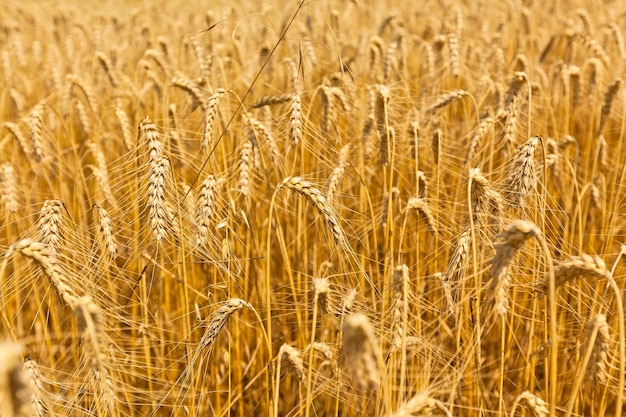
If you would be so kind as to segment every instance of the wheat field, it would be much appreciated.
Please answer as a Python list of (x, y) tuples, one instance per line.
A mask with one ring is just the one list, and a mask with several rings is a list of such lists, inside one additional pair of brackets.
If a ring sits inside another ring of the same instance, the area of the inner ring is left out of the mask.
[(0, 8), (0, 416), (338, 416), (622, 416), (626, 361), (623, 296), (626, 289), (626, 88), (624, 84), (626, 4), (623, 0), (332, 1), (324, 0), (169, 2), (46, 2), (5, 0)]

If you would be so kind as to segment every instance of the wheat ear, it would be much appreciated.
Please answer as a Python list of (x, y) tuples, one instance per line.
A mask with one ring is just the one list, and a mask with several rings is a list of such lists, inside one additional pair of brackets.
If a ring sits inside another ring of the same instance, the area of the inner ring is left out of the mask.
[(147, 206), (149, 211), (150, 224), (154, 238), (158, 243), (167, 236), (167, 223), (169, 216), (166, 209), (165, 192), (166, 174), (168, 173), (170, 166), (167, 158), (162, 157), (150, 163), (150, 170), (148, 184)]
[(291, 99), (290, 110), (290, 128), (289, 128), (292, 144), (297, 145), (302, 138), (303, 133), (302, 120), (302, 115), (301, 98), (299, 94), (293, 94)]
[(213, 175), (208, 175), (202, 183), (198, 197), (198, 206), (196, 216), (196, 244), (199, 246), (206, 246), (209, 242), (210, 233), (209, 232), (210, 223), (215, 214), (216, 210), (217, 182)]
[(31, 391), (27, 380), (22, 368), (21, 353), (21, 348), (18, 344), (10, 342), (2, 342), (0, 345), (0, 414), (4, 417), (22, 417), (31, 414)]
[(516, 220), (501, 235), (502, 241), (495, 246), (496, 253), (492, 261), (490, 288), (494, 297), (494, 308), (496, 313), (501, 316), (506, 314), (509, 308), (508, 289), (510, 285), (510, 278), (508, 274), (508, 268), (513, 257), (522, 247), (525, 242), (532, 237), (538, 236), (542, 233), (532, 223), (522, 220)]
[(342, 347), (345, 358), (345, 362), (350, 372), (353, 381), (358, 389), (363, 390), (375, 390), (380, 384), (381, 378), (379, 365), (380, 355), (378, 341), (373, 328), (368, 318), (364, 315), (360, 313), (354, 313), (346, 317), (344, 322), (343, 329)]
[(439, 415), (442, 413), (447, 417), (452, 417), (452, 413), (448, 409), (443, 402), (430, 397), (425, 391), (416, 395), (406, 402), (401, 405), (396, 411), (387, 415), (387, 417), (403, 417), (426, 416)]
[(78, 297), (76, 293), (68, 284), (56, 257), (52, 255), (49, 245), (29, 239), (24, 239), (14, 245), (14, 249), (22, 255), (35, 261), (40, 267), (58, 293), (68, 306), (72, 307), (76, 304)]
[(215, 126), (215, 122), (220, 102), (226, 93), (226, 89), (220, 88), (212, 93), (206, 100), (203, 105), (204, 117), (204, 127), (203, 134), (200, 145), (200, 150), (204, 151), (209, 148)]
[(107, 345), (102, 328), (100, 309), (89, 296), (84, 296), (78, 299), (77, 303), (74, 307), (74, 311), (77, 317), (77, 326), (83, 342), (84, 356), (88, 366), (91, 368), (96, 385), (107, 406), (110, 416), (115, 416), (117, 400), (115, 388), (107, 368)]
[(44, 400), (46, 392), (43, 386), (43, 378), (38, 363), (34, 360), (30, 358), (26, 358), (23, 365), (23, 372), (30, 386), (31, 392), (31, 397), (32, 417), (42, 417), (46, 415), (47, 411), (47, 407)]
[(278, 357), (280, 361), (285, 360), (283, 363), (286, 368), (287, 369), (294, 374), (295, 374), (300, 383), (305, 384), (306, 382), (306, 374), (301, 352), (299, 350), (288, 344), (283, 344), (279, 350)]
[(114, 234), (110, 218), (107, 211), (103, 208), (96, 204), (95, 206), (98, 214), (98, 221), (99, 227), (98, 229), (103, 240), (105, 245), (106, 251), (110, 259), (114, 259), (117, 257), (118, 249), (118, 244)]
[(46, 200), (43, 205), (37, 222), (37, 226), (39, 234), (39, 240), (48, 246), (50, 251), (51, 256), (57, 256), (57, 250), (61, 237), (60, 233), (61, 213), (64, 204), (59, 200)]
[(534, 158), (535, 148), (541, 137), (537, 136), (528, 140), (525, 144), (521, 145), (517, 150), (516, 156), (510, 164), (510, 175), (506, 180), (505, 193), (505, 197), (510, 206), (524, 208), (525, 206), (525, 200), (536, 188), (536, 182)]
[(334, 238), (335, 242), (345, 249), (349, 249), (348, 243), (342, 228), (341, 227), (337, 216), (332, 208), (328, 203), (325, 196), (310, 182), (298, 177), (287, 177), (280, 183), (279, 188), (286, 188), (291, 189), (306, 197), (313, 205), (322, 216), (328, 225)]
[(0, 164), (0, 201), (4, 206), (7, 212), (11, 213), (15, 213), (19, 207), (17, 189), (18, 191), (17, 180), (13, 166), (9, 163)]
[(515, 416), (515, 412), (517, 408), (523, 401), (530, 409), (534, 413), (536, 417), (548, 417), (550, 413), (546, 402), (537, 396), (533, 394), (528, 391), (524, 391), (517, 397), (512, 407), (510, 415), (513, 417)]

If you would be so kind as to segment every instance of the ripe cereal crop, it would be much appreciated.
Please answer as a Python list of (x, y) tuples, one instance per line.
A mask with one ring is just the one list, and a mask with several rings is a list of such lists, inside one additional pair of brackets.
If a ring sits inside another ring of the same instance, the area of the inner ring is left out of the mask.
[(171, 416), (365, 417), (370, 416), (622, 416), (626, 380), (626, 336), (623, 301), (626, 290), (626, 116), (625, 60), (626, 0), (399, 1), (267, 0), (122, 2), (6, 0), (0, 3), (0, 416), (44, 416), (166, 417)]

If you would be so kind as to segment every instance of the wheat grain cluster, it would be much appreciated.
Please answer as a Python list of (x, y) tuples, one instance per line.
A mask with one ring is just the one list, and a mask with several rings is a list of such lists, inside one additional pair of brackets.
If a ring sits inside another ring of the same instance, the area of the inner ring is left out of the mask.
[(42, 2), (7, 0), (0, 4), (0, 410), (1, 416), (349, 416), (622, 416), (626, 363), (623, 295), (626, 289), (626, 89), (624, 84), (626, 4), (623, 0), (399, 1), (330, 0), (169, 2)]

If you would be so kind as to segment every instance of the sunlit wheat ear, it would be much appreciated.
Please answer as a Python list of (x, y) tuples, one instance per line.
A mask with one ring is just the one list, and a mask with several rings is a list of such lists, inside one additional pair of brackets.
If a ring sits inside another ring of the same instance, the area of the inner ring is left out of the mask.
[(176, 87), (179, 88), (189, 94), (195, 103), (199, 103), (203, 101), (205, 97), (205, 93), (192, 81), (188, 77), (179, 71), (171, 80), (171, 84)]
[(393, 298), (392, 309), (393, 331), (393, 348), (397, 349), (401, 347), (402, 343), (402, 337), (406, 335), (406, 319), (408, 303), (409, 279), (409, 272), (408, 267), (404, 264), (395, 267), (392, 278)]
[[(555, 267), (555, 285), (557, 288), (572, 280), (583, 277), (596, 278), (611, 278), (611, 273), (607, 268), (606, 263), (597, 255), (592, 256), (587, 254), (583, 254), (580, 256), (575, 256), (570, 259), (559, 264)], [(540, 291), (546, 291), (548, 287), (547, 280), (541, 284)]]
[(31, 408), (31, 391), (26, 377), (23, 371), (23, 367), (21, 359), (21, 347), (15, 343), (9, 342), (2, 342), (0, 345), (0, 415), (8, 417), (17, 417), (30, 416), (33, 410)]
[(117, 240), (113, 231), (111, 220), (106, 210), (96, 204), (95, 206), (98, 216), (98, 229), (105, 248), (107, 254), (110, 259), (114, 259), (117, 257), (118, 249), (118, 245)]
[(345, 358), (345, 365), (350, 373), (352, 381), (359, 390), (375, 390), (379, 387), (381, 380), (379, 365), (380, 354), (378, 341), (373, 328), (368, 318), (364, 315), (360, 313), (355, 313), (346, 317), (343, 327), (343, 332), (342, 347)]
[(37, 227), (40, 241), (44, 244), (48, 245), (51, 256), (57, 256), (57, 252), (61, 237), (61, 212), (63, 209), (63, 203), (59, 200), (46, 200), (43, 205), (37, 223)]
[(328, 181), (328, 189), (326, 197), (329, 203), (332, 204), (335, 198), (336, 194), (340, 187), (341, 182), (344, 174), (350, 149), (350, 145), (346, 144), (340, 151), (338, 165), (334, 169)]
[(86, 364), (91, 368), (96, 386), (108, 409), (110, 415), (115, 415), (116, 406), (117, 400), (114, 386), (107, 367), (108, 360), (107, 355), (107, 344), (104, 338), (99, 307), (93, 301), (90, 296), (85, 296), (78, 299), (77, 303), (74, 307), (74, 311), (77, 317), (77, 326), (80, 333), (83, 345), (84, 356)]
[(248, 121), (254, 132), (255, 132), (269, 145), (270, 151), (270, 156), (272, 163), (278, 163), (280, 160), (280, 152), (276, 142), (270, 130), (264, 124), (257, 120), (249, 116)]
[(196, 216), (196, 244), (199, 246), (207, 246), (209, 242), (210, 238), (209, 228), (212, 220), (216, 212), (217, 182), (213, 175), (207, 175), (201, 186), (198, 196), (198, 206)]
[(218, 88), (207, 98), (202, 107), (204, 115), (204, 128), (199, 150), (204, 151), (208, 149), (210, 145), (215, 127), (215, 123), (220, 103), (226, 92), (226, 90), (222, 88)]
[(289, 58), (284, 58), (283, 62), (287, 68), (287, 73), (288, 87), (289, 91), (294, 91), (292, 92), (300, 93), (300, 87), (298, 82), (299, 78), (299, 74), (298, 67), (293, 59)]
[(401, 405), (395, 412), (387, 414), (387, 417), (410, 417), (421, 416), (444, 415), (447, 417), (452, 417), (452, 413), (448, 409), (443, 402), (430, 397), (425, 391), (416, 395), (406, 402)]
[(488, 115), (480, 119), (479, 125), (472, 131), (470, 138), (467, 152), (465, 160), (465, 166), (471, 166), (475, 162), (474, 160), (479, 151), (481, 143), (495, 122), (495, 119), (489, 115)]
[(251, 305), (242, 299), (232, 298), (225, 302), (217, 309), (207, 327), (198, 345), (199, 349), (206, 349), (210, 352), (215, 341), (219, 335), (220, 332), (233, 314), (243, 308), (254, 309)]
[(237, 190), (244, 196), (248, 196), (250, 188), (250, 183), (252, 166), (253, 150), (253, 146), (250, 141), (246, 141), (242, 146), (240, 152), (240, 156), (238, 166), (238, 173)]
[(474, 168), (470, 170), (469, 176), (472, 182), (470, 191), (471, 195), (472, 215), (475, 222), (480, 226), (486, 226), (487, 220), (492, 220), (495, 224), (495, 228), (498, 229), (502, 218), (503, 207), (504, 203), (503, 199), (499, 193), (493, 189), (490, 183), (482, 174), (478, 168)]
[(588, 58), (585, 62), (583, 66), (583, 72), (586, 76), (587, 84), (587, 102), (592, 103), (597, 94), (598, 85), (604, 77), (604, 67), (602, 62), (597, 58)]
[(96, 52), (95, 56), (98, 61), (104, 70), (113, 88), (117, 88), (119, 84), (113, 71), (112, 64), (108, 57), (104, 53), (99, 51), (100, 52)]
[(43, 378), (37, 362), (32, 359), (28, 358), (24, 360), (23, 371), (30, 387), (31, 393), (30, 401), (31, 405), (32, 417), (43, 417), (48, 412), (45, 404), (44, 399), (47, 394), (43, 386)]
[(134, 149), (135, 145), (132, 136), (131, 123), (127, 113), (126, 112), (123, 107), (122, 99), (117, 99), (115, 102), (115, 108), (114, 112), (119, 122), (122, 133), (123, 140), (127, 150)]
[(503, 132), (504, 152), (508, 154), (510, 148), (515, 145), (516, 141), (515, 135), (515, 131), (517, 123), (519, 107), (518, 98), (518, 94), (521, 88), (527, 82), (527, 75), (523, 72), (517, 72), (509, 83), (509, 86), (500, 118), (503, 119)]
[(444, 294), (448, 307), (448, 312), (453, 316), (455, 316), (458, 308), (457, 303), (458, 293), (458, 289), (465, 270), (470, 246), (471, 236), (471, 232), (469, 227), (465, 227), (458, 239), (455, 248), (448, 265), (447, 271), (442, 277), (442, 283)]
[(19, 209), (18, 196), (18, 187), (14, 169), (10, 163), (5, 163), (0, 166), (0, 202), (8, 213), (14, 213)]
[(299, 382), (303, 384), (306, 383), (306, 374), (301, 352), (297, 349), (287, 344), (283, 344), (280, 349), (278, 354), (281, 359), (281, 362), (284, 368), (295, 375)]
[(437, 223), (430, 206), (425, 199), (421, 198), (411, 198), (407, 203), (406, 207), (407, 215), (411, 212), (415, 212), (417, 215), (421, 214), (426, 221), (427, 229), (434, 235), (438, 235), (438, 230)]
[(517, 406), (523, 403), (533, 412), (536, 417), (548, 417), (550, 414), (547, 403), (543, 400), (537, 396), (533, 394), (528, 391), (524, 391), (516, 398), (515, 403), (511, 411), (511, 416), (515, 416), (515, 413)]
[(331, 126), (336, 126), (338, 110), (334, 97), (329, 91), (330, 87), (324, 85), (320, 87), (322, 94), (322, 106), (321, 129), (324, 136), (328, 136), (331, 132)]
[(142, 136), (142, 141), (146, 142), (149, 153), (149, 159), (152, 163), (158, 160), (163, 156), (163, 143), (162, 145), (160, 134), (156, 126), (147, 115), (140, 123), (139, 128), (140, 132)]
[(505, 315), (509, 308), (509, 300), (508, 291), (510, 284), (510, 278), (508, 274), (509, 266), (513, 257), (522, 247), (525, 242), (532, 237), (540, 236), (542, 234), (537, 227), (531, 223), (523, 220), (515, 220), (501, 235), (502, 241), (495, 246), (496, 253), (492, 261), (490, 288), (490, 292), (494, 298), (494, 308), (496, 313), (501, 316)]
[(608, 24), (608, 26), (612, 34), (615, 39), (615, 44), (619, 53), (619, 55), (622, 59), (626, 59), (626, 44), (624, 40), (623, 36), (619, 27), (616, 23), (612, 22)]
[(28, 129), (30, 134), (33, 153), (33, 156), (37, 162), (45, 158), (43, 131), (43, 120), (45, 108), (45, 104), (41, 103), (32, 108), (28, 121)]
[(92, 168), (95, 177), (101, 189), (104, 196), (111, 205), (115, 205), (116, 201), (110, 186), (109, 177), (106, 158), (100, 147), (95, 143), (89, 143), (88, 146), (96, 162), (96, 167)]
[(292, 143), (296, 146), (302, 139), (303, 131), (302, 120), (302, 113), (301, 98), (299, 94), (293, 94), (291, 98), (290, 108), (289, 106), (290, 113), (289, 130)]
[(93, 127), (91, 121), (91, 116), (88, 112), (84, 104), (81, 100), (75, 100), (74, 103), (76, 110), (77, 115), (84, 133), (88, 137), (92, 133)]
[(443, 133), (441, 129), (438, 128), (434, 130), (431, 139), (431, 148), (433, 155), (434, 164), (438, 165), (440, 162), (441, 151), (443, 143)]
[(572, 107), (576, 108), (580, 106), (582, 103), (583, 90), (582, 86), (581, 71), (578, 66), (573, 65), (568, 68), (569, 84)]
[(148, 186), (147, 205), (149, 212), (150, 225), (153, 236), (158, 243), (167, 236), (167, 227), (169, 216), (166, 209), (165, 193), (166, 177), (170, 168), (169, 162), (167, 158), (162, 157), (150, 163)]
[(279, 184), (279, 188), (287, 188), (293, 190), (306, 197), (309, 201), (322, 216), (330, 229), (336, 243), (345, 249), (349, 251), (349, 245), (346, 237), (341, 227), (337, 216), (332, 208), (328, 203), (324, 195), (310, 182), (298, 177), (287, 177)]
[(432, 117), (433, 114), (440, 110), (470, 94), (465, 90), (454, 90), (442, 95), (438, 97), (433, 104), (428, 107), (425, 111), (427, 115)]
[(320, 353), (325, 360), (319, 366), (328, 366), (332, 368), (334, 374), (336, 374), (338, 370), (337, 365), (335, 360), (335, 356), (334, 351), (332, 347), (324, 343), (320, 342), (314, 342), (312, 346), (308, 345), (304, 351), (302, 356), (308, 355), (311, 349), (315, 351)]
[(10, 122), (4, 122), (1, 126), (7, 129), (9, 133), (13, 136), (19, 145), (22, 151), (27, 158), (33, 157), (34, 151), (32, 141), (28, 140), (20, 125)]
[(453, 34), (448, 35), (448, 45), (450, 56), (450, 63), (452, 75), (457, 78), (460, 74), (460, 63), (459, 42), (459, 38)]
[(417, 171), (416, 174), (416, 178), (418, 186), (418, 198), (424, 199), (427, 197), (428, 193), (428, 179), (427, 179), (425, 174), (421, 171)]
[(277, 105), (293, 101), (294, 95), (292, 94), (282, 94), (280, 95), (267, 95), (259, 97), (250, 107), (252, 109), (261, 108), (261, 107)]
[(505, 200), (513, 207), (520, 208), (524, 208), (526, 198), (535, 190), (537, 185), (536, 180), (534, 158), (535, 149), (540, 137), (530, 138), (526, 143), (517, 148), (516, 155), (509, 164), (509, 175), (505, 182)]
[(67, 282), (66, 278), (58, 262), (56, 257), (51, 254), (50, 247), (46, 244), (28, 239), (23, 239), (12, 247), (22, 255), (33, 260), (38, 264), (57, 292), (67, 305), (73, 308), (79, 298), (76, 293)]
[(616, 96), (624, 82), (621, 78), (617, 78), (609, 87), (605, 95), (604, 103), (602, 107), (601, 112), (600, 121), (598, 129), (598, 134), (604, 133), (603, 132), (611, 112), (611, 109)]
[(318, 311), (325, 313), (329, 313), (333, 312), (333, 302), (331, 298), (329, 280), (326, 278), (314, 278), (312, 283), (313, 299), (317, 301)]
[[(591, 357), (587, 366), (586, 377), (589, 382), (594, 383), (606, 384), (608, 376), (607, 368), (609, 365), (609, 360), (608, 356), (610, 345), (610, 340), (609, 327), (605, 314), (598, 314), (595, 318), (586, 325), (586, 341), (587, 345), (593, 343)], [(592, 337), (594, 332), (597, 332), (595, 338)]]
[(203, 79), (208, 82), (210, 78), (211, 61), (206, 58), (207, 56), (204, 48), (200, 41), (200, 37), (196, 36), (189, 37), (189, 42), (193, 48), (197, 62), (201, 72)]

